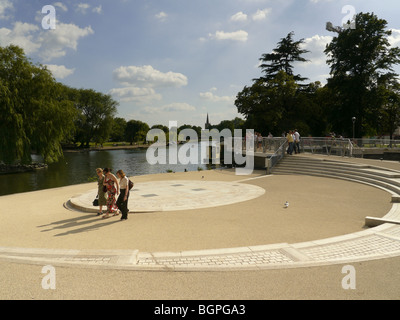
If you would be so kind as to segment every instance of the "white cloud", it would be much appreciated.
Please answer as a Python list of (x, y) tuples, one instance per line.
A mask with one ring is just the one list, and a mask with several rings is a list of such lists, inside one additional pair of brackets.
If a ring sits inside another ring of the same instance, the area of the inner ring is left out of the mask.
[(62, 57), (66, 55), (66, 50), (71, 49), (75, 51), (77, 50), (78, 42), (80, 39), (85, 37), (94, 33), (93, 29), (89, 26), (85, 28), (80, 28), (79, 26), (72, 24), (57, 23), (56, 29), (49, 31), (42, 31), (38, 39), (41, 44), (40, 56), (46, 61), (50, 61), (54, 58)]
[(102, 12), (102, 5), (101, 5), (97, 7), (94, 7), (92, 10), (92, 12), (99, 14), (102, 14), (103, 10)]
[(114, 70), (113, 75), (115, 80), (119, 82), (124, 85), (139, 85), (145, 87), (178, 87), (187, 86), (188, 81), (187, 77), (181, 73), (169, 72), (164, 73), (160, 71), (155, 69), (149, 65), (139, 67), (137, 66), (122, 66)]
[(51, 72), (55, 78), (59, 79), (63, 79), (74, 73), (75, 69), (76, 68), (70, 69), (67, 68), (63, 65), (49, 65), (48, 63), (47, 67)]
[(311, 52), (306, 55), (304, 55), (305, 58), (309, 60), (314, 65), (318, 65), (318, 66), (327, 64), (326, 63), (326, 56), (324, 52), (325, 49), (327, 44), (328, 44), (332, 41), (333, 37), (329, 36), (325, 36), (315, 35), (312, 37), (304, 39), (304, 44), (302, 45), (302, 49), (305, 49)]
[(317, 3), (330, 2), (334, 0), (308, 0), (312, 3), (316, 3), (315, 4)]
[(247, 21), (247, 14), (244, 14), (243, 12), (239, 12), (237, 13), (232, 16), (231, 16), (230, 20), (236, 22), (240, 22)]
[(165, 21), (168, 16), (165, 12), (161, 12), (155, 15), (155, 16), (158, 20), (163, 21)]
[(11, 1), (9, 0), (0, 0), (0, 19), (7, 19), (11, 17), (5, 12), (12, 9), (13, 9), (13, 5)]
[[(91, 7), (91, 5), (87, 3), (79, 3), (78, 5), (77, 3), (75, 10), (80, 13), (83, 14), (87, 14), (88, 11)], [(103, 10), (102, 9), (102, 5), (97, 6), (99, 7), (93, 7), (90, 11), (98, 14), (102, 14)]]
[(187, 103), (179, 103), (175, 102), (177, 103), (173, 103), (159, 107), (147, 106), (142, 109), (143, 112), (147, 114), (159, 114), (161, 113), (166, 114), (164, 113), (179, 112), (177, 113), (195, 111), (196, 109), (197, 108)]
[(127, 87), (122, 88), (118, 88), (112, 89), (108, 93), (124, 102), (133, 102), (131, 101), (142, 103), (149, 103), (153, 101), (157, 101), (161, 100), (162, 96), (156, 93), (154, 89), (152, 88)]
[(392, 35), (388, 37), (388, 40), (391, 46), (393, 47), (400, 46), (400, 30), (398, 29), (391, 29), (392, 33)]
[(67, 6), (61, 2), (57, 2), (53, 4), (55, 5), (54, 6), (59, 8), (63, 11), (67, 12), (68, 10)]
[(2, 28), (0, 30), (0, 42), (2, 46), (7, 46), (13, 44), (22, 47), (27, 55), (31, 54), (39, 50), (41, 44), (37, 40), (37, 33), (40, 29), (37, 25), (29, 24), (30, 23), (15, 22), (13, 28), (14, 29)]
[(90, 8), (90, 5), (86, 3), (79, 3), (76, 7), (76, 11), (82, 13), (82, 14), (86, 14), (88, 9)]
[(241, 30), (234, 32), (230, 32), (218, 31), (214, 34), (209, 34), (209, 37), (213, 39), (220, 40), (231, 40), (235, 41), (246, 42), (248, 38), (248, 34), (246, 31)]
[(271, 12), (271, 8), (265, 8), (267, 9), (260, 10), (260, 9), (254, 14), (253, 14), (252, 18), (254, 21), (258, 21), (266, 19), (267, 15)]
[(65, 56), (67, 49), (77, 50), (78, 42), (80, 39), (94, 33), (91, 27), (81, 28), (73, 24), (57, 23), (55, 30), (44, 30), (33, 24), (19, 22), (15, 22), (13, 28), (14, 29), (2, 28), (0, 30), (0, 43), (4, 46), (12, 44), (22, 47), (27, 55), (38, 53), (41, 58), (46, 62), (50, 61), (55, 58)]
[(208, 100), (214, 102), (228, 102), (233, 103), (235, 99), (235, 97), (233, 96), (219, 96), (215, 95), (212, 91), (216, 91), (215, 87), (209, 90), (211, 91), (200, 93), (199, 96), (203, 99)]
[(187, 103), (172, 103), (161, 107), (162, 112), (163, 111), (172, 112), (191, 111), (195, 111), (196, 109), (195, 107)]

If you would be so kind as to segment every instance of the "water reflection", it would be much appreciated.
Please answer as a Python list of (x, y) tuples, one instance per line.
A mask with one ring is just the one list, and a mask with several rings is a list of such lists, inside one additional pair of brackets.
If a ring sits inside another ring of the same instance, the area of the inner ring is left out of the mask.
[[(206, 165), (202, 165), (200, 159), (201, 153), (199, 149), (199, 164), (193, 164), (183, 165), (179, 164), (151, 165), (146, 161), (146, 150), (142, 149), (137, 149), (133, 150), (94, 151), (86, 152), (69, 152), (64, 154), (64, 158), (57, 163), (49, 165), (48, 169), (41, 169), (34, 172), (0, 175), (0, 195), (4, 195), (65, 186), (89, 182), (91, 178), (98, 178), (94, 169), (108, 167), (112, 168), (114, 173), (121, 168), (128, 176), (162, 173), (164, 173), (168, 170), (177, 172), (190, 171), (195, 171), (199, 168), (206, 169)], [(33, 161), (40, 161), (39, 157), (34, 157)], [(167, 160), (168, 158), (168, 149), (167, 151)], [(196, 147), (200, 148), (196, 143)]]

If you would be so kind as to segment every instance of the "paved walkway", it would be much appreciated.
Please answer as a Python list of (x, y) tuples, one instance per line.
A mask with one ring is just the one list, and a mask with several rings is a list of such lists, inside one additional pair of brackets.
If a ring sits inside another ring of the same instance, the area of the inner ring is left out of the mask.
[[(44, 247), (40, 249), (22, 248), (6, 246), (0, 248), (0, 259), (8, 261), (41, 264), (134, 270), (185, 271), (219, 271), (276, 269), (337, 264), (388, 258), (400, 256), (400, 225), (384, 224), (377, 227), (334, 237), (302, 242), (255, 245), (206, 250), (192, 250), (152, 252), (144, 252), (137, 250), (89, 249), (52, 249)], [(266, 190), (258, 185), (263, 185), (271, 177), (255, 174), (248, 178), (239, 179), (231, 174), (224, 174), (225, 181), (221, 181), (222, 173), (217, 177), (210, 172), (198, 173), (195, 179), (182, 179), (182, 177), (194, 177), (194, 175), (180, 175), (178, 179), (171, 179), (171, 175), (154, 176), (152, 181), (147, 181), (143, 178), (135, 179), (133, 213), (144, 212), (188, 211), (208, 208), (215, 211), (218, 207), (242, 205), (246, 204), (249, 211), (254, 210), (253, 202), (265, 195)], [(75, 212), (95, 212), (91, 204), (96, 192), (92, 187), (74, 196), (65, 195), (65, 208)], [(397, 213), (400, 209), (399, 204), (393, 204), (390, 211)], [(321, 187), (328, 179), (312, 178), (313, 183), (320, 181)], [(354, 188), (360, 184), (341, 182)], [(279, 200), (282, 204), (281, 209), (282, 213), (291, 210), (283, 208), (283, 201)], [(381, 191), (372, 189), (377, 194)], [(283, 177), (275, 177), (283, 180)], [(306, 204), (311, 207), (311, 203)]]

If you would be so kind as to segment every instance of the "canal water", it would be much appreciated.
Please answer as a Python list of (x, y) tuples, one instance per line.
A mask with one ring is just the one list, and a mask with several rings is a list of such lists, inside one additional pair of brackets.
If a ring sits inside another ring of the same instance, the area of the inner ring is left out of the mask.
[[(200, 144), (194, 144), (193, 147), (199, 148), (199, 159), (198, 164), (179, 164), (149, 164), (146, 158), (146, 149), (112, 150), (96, 151), (74, 152), (65, 152), (64, 157), (58, 162), (50, 165), (45, 169), (41, 169), (31, 172), (0, 175), (0, 196), (4, 195), (59, 187), (90, 182), (91, 181), (97, 181), (96, 168), (103, 168), (107, 167), (111, 168), (114, 174), (121, 168), (128, 176), (132, 176), (163, 173), (171, 171), (177, 172), (192, 171), (196, 171), (200, 168), (204, 170), (207, 169), (207, 165), (201, 163)], [(167, 159), (169, 159), (169, 148), (166, 148)], [(34, 161), (41, 161), (40, 157), (34, 157)]]

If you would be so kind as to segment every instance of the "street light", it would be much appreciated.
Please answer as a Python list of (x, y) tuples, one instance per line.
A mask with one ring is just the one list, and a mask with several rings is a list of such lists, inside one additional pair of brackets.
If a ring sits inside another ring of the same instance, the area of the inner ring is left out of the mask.
[(355, 127), (356, 117), (352, 117), (353, 127), (353, 142), (355, 138)]

